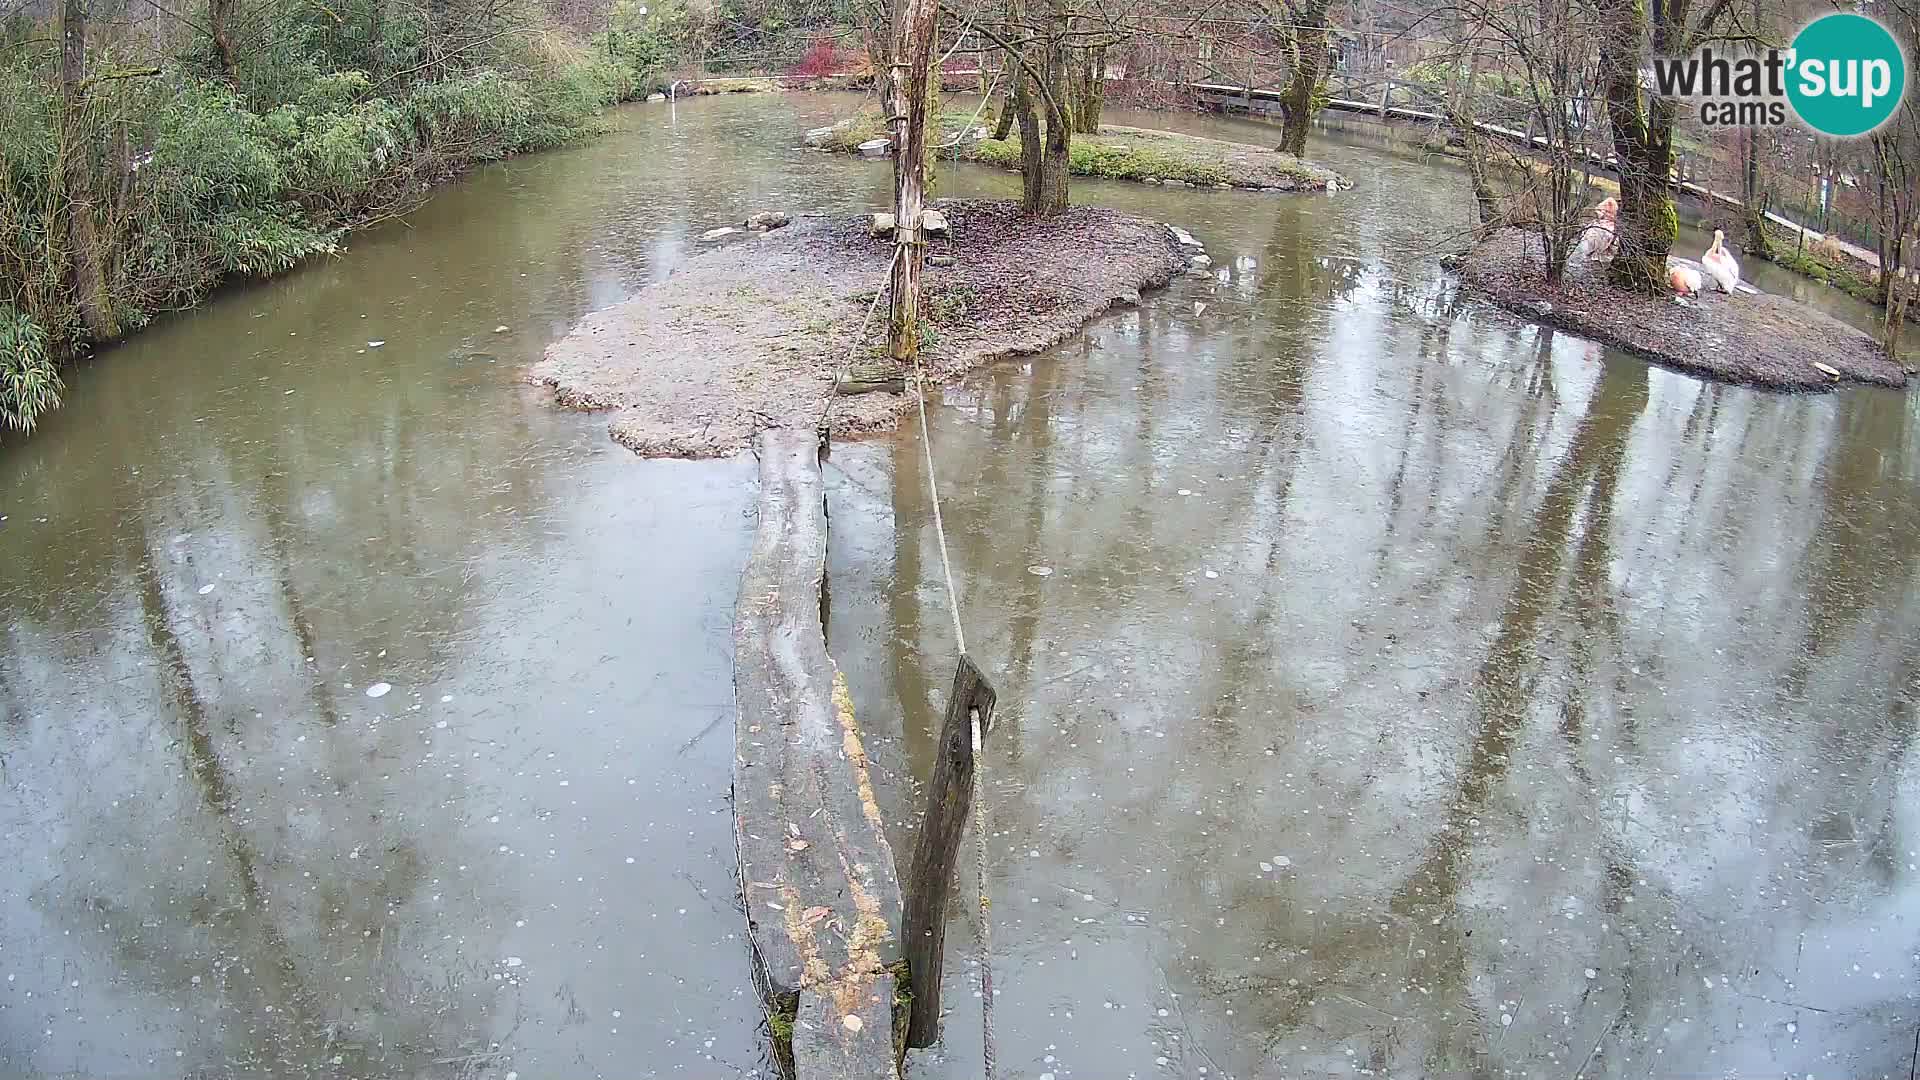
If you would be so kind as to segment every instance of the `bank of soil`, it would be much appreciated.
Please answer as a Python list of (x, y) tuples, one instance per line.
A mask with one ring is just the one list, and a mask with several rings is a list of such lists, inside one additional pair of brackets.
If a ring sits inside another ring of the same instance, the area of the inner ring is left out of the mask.
[[(1106, 124), (1095, 134), (1074, 134), (1069, 151), (1069, 174), (1163, 185), (1277, 191), (1324, 191), (1335, 181), (1345, 188), (1352, 184), (1335, 171), (1275, 149), (1172, 132)], [(1018, 171), (1022, 159), (1017, 133), (1005, 140), (991, 139), (987, 127), (967, 124), (973, 113), (948, 112), (940, 118), (942, 156)], [(869, 109), (810, 137), (810, 141), (824, 149), (853, 153), (863, 143), (888, 136), (880, 113)]]
[[(867, 216), (802, 216), (786, 228), (755, 234), (694, 257), (664, 281), (588, 318), (548, 350), (528, 376), (570, 408), (616, 410), (610, 425), (615, 440), (647, 456), (704, 457), (733, 454), (763, 428), (824, 428), (841, 435), (889, 429), (913, 399), (898, 392), (835, 396), (835, 379), (850, 354), (867, 365), (884, 352), (886, 326), (884, 287), (894, 244), (870, 235)], [(923, 365), (931, 380), (947, 380), (1000, 356), (1038, 352), (1057, 344), (1114, 305), (1136, 303), (1142, 290), (1163, 285), (1189, 262), (1171, 231), (1159, 223), (1101, 208), (1077, 207), (1052, 219), (1027, 219), (1013, 203), (947, 200), (937, 204), (950, 218), (952, 236), (929, 241), (929, 255), (953, 260), (950, 266), (927, 265), (923, 281)]]
[[(1465, 284), (1501, 306), (1521, 315), (1622, 349), (1662, 365), (1706, 377), (1781, 390), (1807, 391), (1831, 389), (1845, 380), (1895, 388), (1907, 385), (1907, 374), (1900, 364), (1888, 358), (1874, 338), (1812, 307), (1779, 295), (1710, 291), (1681, 303), (1670, 296), (1643, 297), (1607, 285), (1602, 263), (1572, 262), (1558, 287), (1546, 283), (1540, 246), (1534, 235), (1511, 228), (1498, 233), (1459, 260), (1458, 271)], [(1821, 370), (1817, 363), (1832, 368), (1838, 375)]]

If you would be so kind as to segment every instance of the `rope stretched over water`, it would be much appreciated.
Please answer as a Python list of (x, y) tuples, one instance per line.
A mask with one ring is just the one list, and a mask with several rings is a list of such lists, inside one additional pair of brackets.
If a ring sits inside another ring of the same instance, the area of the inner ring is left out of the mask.
[[(984, 785), (975, 780), (969, 811), (974, 823), (979, 919), (976, 953), (981, 985), (984, 1080), (996, 1080), (997, 1052), (993, 1029), (994, 991), (991, 958), (990, 898), (987, 879), (988, 856), (985, 808), (981, 790)], [(917, 355), (914, 360), (916, 400), (934, 522), (956, 642), (961, 654), (967, 651), (944, 525), (926, 409), (925, 391), (926, 375)], [(969, 709), (970, 734), (977, 778), (983, 759), (983, 737), (978, 709)]]

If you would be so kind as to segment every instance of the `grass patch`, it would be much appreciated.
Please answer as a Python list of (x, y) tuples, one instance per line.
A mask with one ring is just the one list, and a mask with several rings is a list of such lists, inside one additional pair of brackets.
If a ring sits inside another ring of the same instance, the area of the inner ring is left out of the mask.
[(793, 1038), (798, 1008), (798, 994), (776, 997), (766, 1014), (773, 1056), (782, 1076), (794, 1076)]
[[(1155, 146), (1113, 142), (1096, 135), (1076, 135), (1069, 149), (1069, 172), (1073, 175), (1133, 181), (1177, 179), (1197, 186), (1231, 183), (1234, 175), (1222, 163), (1173, 152)], [(1000, 140), (989, 139), (978, 142), (970, 155), (975, 160), (1000, 167), (1018, 169), (1022, 160), (1018, 139)]]
[(1859, 299), (1878, 303), (1879, 288), (1867, 277), (1845, 265), (1822, 257), (1809, 248), (1804, 250), (1783, 241), (1776, 241), (1774, 245), (1773, 261), (1778, 265), (1812, 279), (1831, 286)]

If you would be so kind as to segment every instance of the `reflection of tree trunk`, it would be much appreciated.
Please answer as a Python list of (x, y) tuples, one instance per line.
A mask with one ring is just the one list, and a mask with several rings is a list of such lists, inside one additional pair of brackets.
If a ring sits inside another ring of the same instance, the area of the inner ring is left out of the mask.
[(1920, 561), (1920, 519), (1891, 509), (1879, 494), (1887, 482), (1882, 447), (1905, 446), (1914, 416), (1904, 400), (1895, 395), (1886, 402), (1864, 398), (1858, 408), (1839, 415), (1823, 459), (1819, 491), (1820, 515), (1802, 562), (1805, 633), (1783, 682), (1789, 696), (1803, 694), (1814, 672), (1840, 641), (1841, 649), (1870, 605), (1883, 596), (1887, 584)]
[(888, 607), (894, 644), (889, 650), (893, 682), (901, 709), (903, 746), (907, 761), (924, 766), (919, 775), (930, 775), (935, 755), (935, 735), (940, 717), (931, 707), (932, 694), (925, 670), (931, 662), (923, 644), (920, 593), (924, 573), (921, 556), (922, 530), (902, 527), (902, 516), (927, 508), (920, 449), (896, 439), (892, 474), (895, 539), (895, 563), (892, 589), (888, 589)]
[[(236, 798), (233, 785), (215, 747), (208, 708), (197, 687), (186, 653), (173, 627), (172, 618), (153, 558), (144, 544), (134, 572), (139, 586), (142, 615), (149, 646), (160, 665), (160, 681), (169, 693), (180, 722), (187, 774), (219, 833), (219, 841), (234, 870), (246, 916), (257, 921), (269, 952), (258, 981), (263, 990), (279, 990), (271, 996), (277, 1008), (293, 1008), (295, 1016), (311, 1018), (316, 1011), (298, 982), (291, 949), (283, 933), (273, 921), (257, 867), (257, 857), (229, 817)], [(288, 1030), (315, 1031), (312, 1022), (296, 1021), (286, 1025)]]
[[(1552, 600), (1578, 508), (1585, 502), (1592, 516), (1583, 534), (1605, 533), (1632, 426), (1648, 402), (1648, 371), (1644, 364), (1609, 364), (1568, 449), (1554, 472), (1532, 524), (1501, 619), (1501, 630), (1478, 671), (1475, 684), (1478, 729), (1454, 797), (1424, 860), (1406, 877), (1388, 905), (1398, 916), (1413, 918), (1456, 905), (1469, 859), (1472, 822), (1483, 814), (1511, 763), (1515, 742), (1527, 715), (1532, 691), (1527, 668), (1535, 654), (1542, 622)], [(1426, 981), (1437, 992), (1465, 993), (1469, 944), (1464, 937), (1440, 937), (1431, 948), (1434, 966)], [(1604, 539), (1586, 555), (1604, 567)], [(1609, 899), (1616, 883), (1609, 879)], [(1461, 1055), (1476, 1057), (1469, 1047)]]
[(1533, 695), (1528, 668), (1534, 658), (1543, 620), (1554, 597), (1577, 508), (1584, 502), (1594, 509), (1587, 530), (1605, 530), (1633, 425), (1645, 408), (1649, 397), (1648, 370), (1644, 364), (1608, 364), (1593, 398), (1549, 484), (1536, 513), (1501, 618), (1501, 629), (1476, 675), (1475, 692), (1479, 728), (1446, 819), (1421, 865), (1409, 875), (1390, 907), (1405, 916), (1433, 906), (1451, 904), (1462, 886), (1462, 869), (1468, 854), (1469, 821), (1483, 813), (1510, 764), (1516, 738)]
[(330, 727), (339, 724), (340, 716), (331, 691), (319, 669), (318, 639), (300, 593), (293, 579), (292, 532), (283, 507), (291, 503), (286, 471), (276, 473), (280, 481), (275, 491), (262, 491), (260, 502), (276, 564), (276, 579), (287, 607), (289, 621), (299, 652), (295, 662), (301, 678), (308, 686), (317, 715)]

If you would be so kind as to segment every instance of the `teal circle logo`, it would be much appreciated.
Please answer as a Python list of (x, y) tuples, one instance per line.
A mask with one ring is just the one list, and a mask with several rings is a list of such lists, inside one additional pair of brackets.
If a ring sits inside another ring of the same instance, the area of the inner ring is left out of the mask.
[(1907, 87), (1906, 60), (1895, 37), (1875, 19), (1856, 14), (1836, 13), (1823, 16), (1806, 25), (1793, 41), (1787, 90), (1791, 105), (1802, 121), (1819, 133), (1838, 138), (1869, 134), (1890, 118), (1899, 107)]

